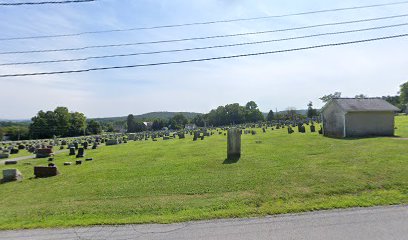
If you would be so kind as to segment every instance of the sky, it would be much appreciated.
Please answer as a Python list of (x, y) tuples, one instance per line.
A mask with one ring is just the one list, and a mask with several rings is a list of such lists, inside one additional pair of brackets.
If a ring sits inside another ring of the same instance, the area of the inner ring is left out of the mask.
[[(257, 103), (261, 111), (284, 110), (290, 107), (305, 109), (311, 100), (316, 108), (323, 106), (318, 97), (340, 91), (344, 97), (353, 97), (358, 94), (374, 97), (397, 94), (400, 85), (408, 80), (407, 37), (351, 45), (239, 58), (161, 66), (120, 69), (69, 74), (0, 78), (0, 119), (29, 119), (40, 110), (52, 110), (59, 106), (67, 106), (69, 110), (82, 112), (88, 117), (107, 117), (146, 113), (155, 111), (196, 112), (206, 113), (218, 106), (233, 103), (243, 104), (252, 100)], [(94, 31), (146, 27), (241, 18), (261, 17), (319, 10), (392, 2), (384, 0), (341, 1), (315, 0), (302, 1), (244, 0), (101, 0), (90, 3), (0, 7), (0, 38), (7, 38), (76, 33)], [(144, 30), (89, 34), (66, 37), (0, 41), (0, 52), (69, 48), (99, 45), (129, 43), (232, 34), (290, 28), (395, 15), (408, 14), (408, 4), (392, 6), (247, 21)], [(176, 61), (273, 51), (339, 42), (343, 42), (408, 33), (408, 25), (386, 29), (234, 47), (92, 60), (72, 62), (6, 66), (0, 66), (0, 75), (11, 74), (70, 70)], [(0, 64), (19, 62), (82, 58), (87, 57), (201, 47), (268, 40), (404, 23), (408, 23), (408, 16), (386, 20), (321, 27), (310, 29), (225, 38), (119, 47), (88, 49), (79, 51), (19, 54), (0, 54)], [(0, 2), (25, 2), (23, 1), (1, 0)]]

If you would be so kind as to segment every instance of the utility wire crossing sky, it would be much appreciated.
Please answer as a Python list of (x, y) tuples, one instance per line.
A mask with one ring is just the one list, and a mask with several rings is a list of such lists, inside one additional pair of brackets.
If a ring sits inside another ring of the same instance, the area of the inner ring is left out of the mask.
[[(188, 2), (184, 1), (117, 1), (103, 0), (92, 3), (31, 6), (16, 8), (2, 8), (0, 30), (3, 34), (0, 50), (0, 83), (5, 90), (0, 96), (0, 100), (10, 102), (11, 108), (1, 112), (0, 118), (28, 118), (41, 109), (49, 110), (61, 105), (77, 111), (85, 112), (90, 117), (117, 116), (155, 111), (187, 111), (206, 112), (217, 106), (235, 102), (244, 103), (250, 100), (256, 101), (263, 112), (277, 108), (283, 110), (288, 107), (305, 108), (310, 99), (318, 108), (321, 104), (317, 99), (323, 95), (337, 91), (343, 92), (343, 96), (353, 96), (362, 93), (373, 97), (396, 94), (399, 84), (404, 83), (406, 61), (402, 54), (406, 48), (408, 1), (397, 2), (363, 1), (357, 6), (354, 1), (335, 2), (320, 1), (281, 3), (272, 3), (268, 1), (231, 1), (216, 0)], [(195, 97), (196, 91), (206, 93), (203, 99)], [(8, 89), (17, 89), (23, 94), (18, 96)]]

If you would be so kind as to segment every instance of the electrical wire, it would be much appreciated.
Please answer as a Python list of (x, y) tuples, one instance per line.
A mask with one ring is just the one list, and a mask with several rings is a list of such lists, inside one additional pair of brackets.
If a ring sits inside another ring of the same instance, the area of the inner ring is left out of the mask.
[(38, 5), (55, 4), (63, 4), (76, 3), (80, 3), (93, 2), (98, 0), (67, 0), (65, 1), (50, 1), (32, 2), (24, 2), (6, 3), (0, 3), (0, 6), (14, 6), (31, 5)]
[(389, 25), (369, 28), (358, 29), (336, 32), (329, 32), (309, 35), (294, 37), (276, 39), (260, 41), (239, 43), (233, 44), (219, 45), (203, 47), (188, 48), (158, 51), (146, 52), (142, 52), (123, 54), (119, 54), (98, 56), (94, 56), (82, 58), (68, 59), (53, 60), (37, 61), (21, 62), (7, 63), (0, 64), (0, 66), (25, 65), (38, 64), (54, 63), (71, 62), (86, 61), (94, 59), (100, 59), (121, 57), (125, 57), (143, 55), (149, 55), (165, 53), (184, 52), (188, 51), (203, 50), (211, 49), (232, 47), (250, 45), (264, 44), (266, 43), (286, 41), (300, 39), (310, 38), (324, 36), (336, 35), (343, 34), (360, 32), (391, 28), (399, 27), (408, 25), (408, 23), (404, 23), (400, 24)]
[(266, 19), (272, 19), (296, 16), (309, 15), (313, 14), (333, 12), (354, 10), (361, 9), (401, 5), (408, 4), (408, 1), (398, 1), (400, 2), (395, 2), (379, 4), (365, 5), (360, 6), (348, 7), (329, 9), (310, 11), (279, 15), (275, 15), (259, 17), (230, 19), (224, 20), (220, 20), (201, 22), (178, 24), (166, 25), (147, 27), (138, 27), (122, 29), (101, 30), (97, 31), (91, 31), (75, 33), (65, 34), (46, 35), (38, 36), (17, 37), (5, 38), (1, 38), (0, 41), (19, 40), (37, 39), (46, 38), (51, 38), (68, 37), (79, 36), (89, 34), (96, 34), (118, 32), (136, 31), (143, 30), (147, 30), (169, 28), (173, 28), (190, 26), (203, 25), (207, 25), (223, 23), (239, 22), (246, 21), (250, 21)]
[(98, 45), (94, 45), (82, 47), (74, 48), (50, 49), (37, 50), (21, 51), (14, 51), (0, 52), (0, 55), (11, 54), (41, 53), (52, 52), (77, 51), (85, 50), (89, 49), (102, 48), (121, 47), (143, 45), (155, 44), (168, 43), (180, 42), (202, 40), (214, 39), (234, 37), (256, 35), (266, 34), (270, 33), (283, 32), (316, 28), (323, 27), (344, 25), (358, 23), (368, 22), (399, 18), (408, 17), (408, 14), (403, 14), (401, 15), (394, 15), (390, 16), (373, 18), (363, 19), (349, 21), (326, 23), (299, 27), (287, 28), (271, 30), (252, 32), (240, 33), (234, 34), (218, 35), (198, 37), (185, 38), (154, 41), (139, 42), (127, 43), (116, 44)]
[(224, 56), (216, 57), (195, 59), (176, 61), (162, 62), (142, 64), (128, 65), (120, 66), (98, 67), (85, 69), (71, 70), (62, 71), (44, 72), (25, 73), (15, 74), (8, 74), (0, 75), (0, 78), (13, 77), (33, 76), (48, 75), (67, 74), (89, 72), (106, 70), (148, 67), (187, 63), (200, 62), (211, 61), (225, 59), (229, 59), (256, 56), (283, 53), (299, 51), (313, 49), (331, 47), (362, 43), (384, 40), (397, 38), (408, 37), (408, 33), (405, 34), (393, 35), (381, 37), (359, 40), (345, 42), (341, 42), (333, 43), (303, 47), (272, 51), (261, 52), (244, 54)]

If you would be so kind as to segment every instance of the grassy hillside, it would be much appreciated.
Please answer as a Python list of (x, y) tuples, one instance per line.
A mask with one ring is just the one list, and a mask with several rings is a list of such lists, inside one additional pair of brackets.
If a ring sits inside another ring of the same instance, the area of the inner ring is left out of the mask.
[[(126, 144), (87, 151), (87, 156), (96, 159), (81, 166), (61, 166), (64, 161), (76, 161), (65, 154), (56, 157), (56, 162), (61, 172), (60, 176), (47, 179), (32, 179), (34, 167), (21, 164), (17, 166), (25, 176), (24, 181), (0, 185), (0, 229), (69, 226), (103, 224), (146, 223), (165, 223), (201, 219), (256, 216), (323, 209), (408, 203), (408, 157), (406, 153), (408, 141), (401, 138), (334, 139), (326, 138), (314, 133), (288, 135), (286, 129), (272, 131), (268, 129), (267, 133), (258, 130), (258, 135), (242, 135), (242, 158), (235, 164), (225, 164), (226, 152), (226, 136), (218, 135), (194, 142), (190, 136), (183, 140), (130, 142)], [(397, 134), (408, 139), (408, 117), (397, 117)], [(46, 160), (29, 160), (32, 165), (46, 164)], [(0, 165), (0, 170), (8, 168)]]

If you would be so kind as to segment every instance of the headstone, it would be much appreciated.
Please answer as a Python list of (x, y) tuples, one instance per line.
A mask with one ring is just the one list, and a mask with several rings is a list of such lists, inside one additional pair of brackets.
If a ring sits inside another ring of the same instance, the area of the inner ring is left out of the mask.
[(72, 165), (72, 162), (64, 162), (64, 166), (68, 166)]
[(106, 141), (106, 146), (110, 146), (119, 144), (118, 140), (116, 139), (110, 139)]
[(51, 148), (39, 148), (41, 149), (37, 149), (36, 158), (46, 158), (52, 156), (53, 153)]
[(69, 155), (72, 156), (76, 155), (75, 147), (71, 147), (69, 148), (70, 152)]
[(13, 148), (10, 150), (10, 154), (18, 154), (19, 153), (19, 149)]
[(77, 160), (76, 163), (76, 165), (81, 165), (82, 164), (82, 160)]
[(79, 148), (78, 151), (78, 155), (77, 153), (76, 158), (82, 158), (86, 155), (85, 154), (84, 148)]
[(316, 132), (316, 129), (314, 125), (312, 125), (310, 126), (310, 130), (312, 133)]
[(241, 155), (241, 133), (239, 129), (235, 128), (232, 128), (228, 130), (227, 153), (227, 159), (230, 160), (239, 159)]
[(93, 158), (87, 158), (86, 161), (93, 161)]
[(49, 177), (56, 176), (59, 174), (57, 167), (51, 167), (38, 166), (34, 167), (34, 174), (36, 178), (45, 178)]
[(18, 181), (23, 179), (23, 177), (20, 171), (16, 169), (7, 169), (3, 170), (3, 178), (2, 180), (3, 182)]
[(16, 165), (17, 163), (17, 161), (9, 160), (10, 161), (5, 161), (5, 165)]

